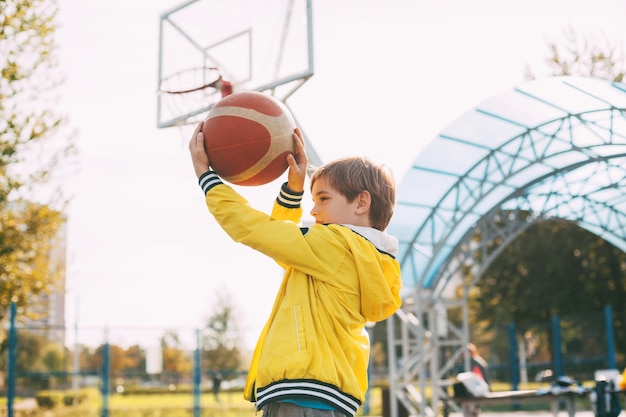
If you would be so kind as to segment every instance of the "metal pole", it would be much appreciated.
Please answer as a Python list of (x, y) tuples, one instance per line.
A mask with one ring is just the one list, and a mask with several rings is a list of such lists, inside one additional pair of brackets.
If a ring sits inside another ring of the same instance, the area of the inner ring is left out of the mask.
[(397, 417), (396, 391), (398, 388), (397, 378), (398, 378), (397, 368), (398, 364), (396, 356), (395, 322), (395, 313), (387, 319), (387, 335), (389, 379), (390, 380), (389, 387), (389, 391), (387, 400), (389, 401), (389, 416), (383, 416), (386, 417)]
[(76, 307), (74, 328), (75, 338), (74, 342), (73, 363), (72, 388), (75, 392), (79, 387), (79, 381), (78, 381), (80, 369), (79, 356), (79, 343), (78, 320), (78, 312), (79, 310), (78, 295), (76, 295)]
[(102, 408), (101, 417), (108, 417), (109, 413), (109, 397), (110, 375), (110, 349), (108, 341), (108, 329), (105, 329), (105, 341), (103, 346), (102, 357), (102, 385), (101, 389), (102, 401)]
[[(416, 316), (418, 320), (418, 328), (419, 334), (418, 347), (419, 367), (418, 365), (420, 391), (423, 400), (426, 396), (426, 361), (426, 348), (428, 341), (426, 335), (427, 330), (423, 325), (425, 316), (424, 307), (426, 295), (421, 282), (420, 282), (417, 290)], [(405, 332), (403, 335), (403, 354), (402, 359), (403, 363), (409, 359), (409, 353), (410, 343), (408, 336), (408, 325), (404, 324), (401, 329)], [(427, 405), (422, 402), (420, 405), (420, 414), (422, 417), (426, 416), (426, 409)], [(410, 375), (404, 371), (403, 380), (404, 387), (410, 381)], [(397, 401), (396, 412), (398, 413), (393, 417), (398, 417), (400, 409)]]
[(7, 404), (7, 410), (8, 412), (7, 417), (13, 417), (14, 413), (13, 407), (15, 395), (15, 389), (16, 379), (15, 375), (16, 367), (17, 334), (16, 329), (16, 303), (12, 302), (10, 306), (10, 325), (9, 336), (8, 371)]
[(518, 350), (516, 334), (516, 327), (514, 323), (510, 323), (508, 327), (509, 341), (509, 351), (511, 379), (511, 386), (514, 391), (519, 389), (519, 363), (517, 354)]
[(606, 334), (608, 354), (608, 369), (617, 369), (616, 359), (615, 342), (614, 333), (612, 312), (612, 308), (610, 305), (606, 305), (604, 311), (605, 324), (606, 330)]
[(464, 369), (466, 371), (471, 370), (471, 357), (467, 348), (466, 349), (467, 345), (470, 341), (469, 311), (469, 289), (466, 288), (463, 295), (462, 312), (463, 319), (462, 326), (462, 335), (463, 335), (461, 348), (463, 349)]
[[(433, 410), (437, 410), (439, 405), (439, 390), (438, 392), (439, 384), (438, 373), (440, 369), (440, 338), (442, 335), (439, 323), (438, 315), (440, 313), (436, 305), (431, 305), (431, 307), (427, 313), (432, 334), (431, 339), (433, 353), (430, 362), (430, 368), (431, 394), (430, 405)], [(428, 405), (424, 402), (423, 410), (425, 410)], [(425, 379), (423, 374), (420, 378)]]
[(552, 321), (552, 325), (554, 345), (554, 359), (555, 375), (557, 378), (563, 376), (562, 350), (561, 345), (560, 320), (558, 315), (554, 315)]
[(374, 322), (368, 322), (365, 326), (366, 331), (369, 339), (370, 352), (368, 360), (367, 376), (368, 382), (368, 388), (365, 394), (365, 398), (363, 406), (363, 415), (369, 415), (370, 411), (370, 400), (371, 384), (371, 380), (372, 352), (371, 352), (373, 336), (373, 328), (375, 324)]
[(199, 328), (196, 331), (196, 348), (194, 354), (194, 381), (193, 385), (194, 401), (194, 417), (200, 417), (201, 413), (200, 395), (201, 393), (201, 334)]
[(313, 52), (314, 48), (313, 23), (313, 19), (312, 2), (313, 1), (309, 0), (306, 2), (307, 6), (307, 31), (308, 53), (308, 72), (312, 75), (314, 72), (314, 54)]

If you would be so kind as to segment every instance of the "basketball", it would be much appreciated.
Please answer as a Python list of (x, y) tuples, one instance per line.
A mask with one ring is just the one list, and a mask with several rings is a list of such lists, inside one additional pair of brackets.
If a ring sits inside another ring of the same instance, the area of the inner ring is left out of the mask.
[(210, 110), (203, 126), (205, 145), (212, 169), (224, 180), (236, 185), (253, 186), (265, 184), (276, 179), (285, 172), (288, 167), (286, 160), (287, 154), (296, 152), (293, 137), (295, 122), (289, 111), (283, 103), (272, 96), (257, 92), (246, 91), (234, 93), (223, 98)]

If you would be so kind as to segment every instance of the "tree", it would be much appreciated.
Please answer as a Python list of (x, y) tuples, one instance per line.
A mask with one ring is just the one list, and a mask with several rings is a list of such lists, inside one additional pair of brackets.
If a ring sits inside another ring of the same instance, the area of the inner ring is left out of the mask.
[(235, 311), (229, 296), (225, 294), (218, 294), (217, 299), (214, 305), (213, 313), (208, 320), (202, 336), (203, 356), (203, 368), (209, 370), (224, 370), (235, 371), (240, 370), (242, 363), (241, 356), (239, 331), (237, 327)]
[(532, 331), (537, 323), (549, 323), (554, 315), (564, 316), (590, 312), (601, 312), (605, 305), (612, 305), (614, 309), (617, 351), (622, 352), (626, 349), (623, 318), (626, 314), (626, 307), (621, 300), (626, 299), (626, 254), (606, 241), (570, 222), (557, 220), (535, 224), (523, 233), (502, 252), (476, 284), (471, 298), (470, 310), (473, 315), (473, 322), (488, 321), (492, 327), (501, 327), (514, 322), (522, 333)]
[(102, 370), (104, 363), (105, 348), (108, 348), (108, 363), (111, 374), (132, 373), (145, 373), (145, 352), (139, 345), (134, 345), (127, 349), (115, 344), (110, 344), (108, 345), (100, 345), (96, 350), (96, 354), (94, 358), (94, 365), (97, 370)]
[(123, 362), (122, 369), (126, 374), (141, 375), (145, 374), (147, 370), (146, 360), (146, 350), (139, 345), (136, 344), (129, 347), (120, 353), (123, 355)]
[[(78, 368), (82, 371), (93, 373), (98, 373), (100, 372), (98, 359), (96, 354), (96, 350), (85, 345), (82, 344), (77, 347), (78, 351)], [(72, 352), (70, 353), (73, 355), (76, 353)]]
[[(555, 40), (547, 40), (550, 55), (545, 60), (547, 71), (553, 76), (579, 75), (618, 81), (622, 81), (623, 77), (626, 72), (626, 57), (623, 44), (609, 39), (604, 35), (597, 35), (591, 34), (584, 36), (578, 34), (571, 26), (563, 30), (562, 38)], [(527, 65), (525, 79), (536, 79), (532, 70)]]
[(172, 383), (178, 383), (183, 377), (191, 374), (192, 364), (189, 355), (182, 347), (179, 336), (175, 331), (166, 332), (161, 339), (161, 346), (163, 358), (163, 367), (164, 373), (170, 375)]
[[(47, 337), (32, 331), (20, 331), (18, 335), (18, 348), (16, 352), (16, 371), (21, 374), (33, 373), (29, 378), (27, 384), (40, 389), (49, 389), (52, 378), (52, 376), (48, 375), (42, 377), (39, 373), (57, 372), (65, 370), (65, 362), (68, 354), (62, 345), (54, 342), (50, 342)], [(8, 355), (0, 355), (0, 369), (6, 369), (7, 365)], [(9, 341), (6, 339), (0, 342), (0, 350), (4, 351), (8, 350)]]
[[(618, 353), (626, 350), (626, 324), (623, 318), (626, 311), (622, 301), (625, 295), (626, 256), (622, 251), (593, 234), (582, 229), (574, 223), (558, 221), (538, 224), (530, 228), (508, 247), (489, 268), (472, 290), (470, 300), (471, 323), (476, 327), (490, 322), (491, 331), (486, 337), (494, 337), (501, 345), (499, 349), (506, 355), (506, 334), (499, 325), (515, 323), (531, 344), (537, 344), (538, 333), (533, 331), (533, 323), (549, 321), (553, 315), (564, 315), (590, 311), (601, 311), (606, 304), (613, 306), (616, 344)], [(547, 72), (552, 76), (575, 75), (621, 81), (626, 70), (626, 57), (623, 44), (598, 35), (579, 35), (571, 27), (564, 29), (562, 38), (548, 41), (549, 56), (545, 60)], [(545, 349), (533, 349), (537, 357), (545, 356), (546, 343), (540, 344)], [(526, 79), (537, 78), (527, 65)], [(499, 332), (504, 332), (499, 337), (493, 335)]]
[(57, 343), (48, 343), (44, 348), (41, 354), (41, 359), (44, 370), (49, 371), (55, 372), (60, 372), (65, 371), (66, 360), (67, 356), (67, 351), (61, 344)]
[(55, 19), (58, 8), (55, 0), (3, 0), (0, 9), (0, 129), (0, 319), (4, 318), (11, 303), (16, 302), (22, 314), (28, 313), (28, 305), (39, 294), (46, 293), (64, 272), (62, 266), (51, 262), (51, 250), (58, 245), (59, 233), (65, 220), (63, 211), (69, 199), (62, 187), (63, 176), (71, 172), (73, 158), (76, 154), (73, 136), (65, 132), (66, 118), (58, 113), (54, 106), (56, 91), (62, 80), (57, 70), (54, 37), (56, 28)]
[[(51, 342), (45, 337), (30, 331), (21, 331), (18, 336), (19, 348), (17, 352), (16, 369), (21, 372), (63, 371), (65, 360), (67, 354), (62, 346), (57, 343)], [(7, 358), (3, 355), (0, 359), (0, 369), (6, 368), (6, 362)], [(4, 340), (2, 348), (3, 350), (7, 349), (8, 340)]]

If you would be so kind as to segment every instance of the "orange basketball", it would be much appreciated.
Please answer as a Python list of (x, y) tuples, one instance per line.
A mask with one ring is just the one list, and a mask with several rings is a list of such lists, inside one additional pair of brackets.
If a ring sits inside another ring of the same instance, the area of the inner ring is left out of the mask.
[(223, 98), (211, 109), (203, 125), (205, 145), (212, 169), (223, 179), (233, 184), (249, 186), (261, 185), (273, 181), (283, 174), (288, 167), (286, 160), (287, 154), (296, 152), (293, 137), (295, 126), (294, 119), (284, 104), (272, 96), (257, 92), (237, 92)]

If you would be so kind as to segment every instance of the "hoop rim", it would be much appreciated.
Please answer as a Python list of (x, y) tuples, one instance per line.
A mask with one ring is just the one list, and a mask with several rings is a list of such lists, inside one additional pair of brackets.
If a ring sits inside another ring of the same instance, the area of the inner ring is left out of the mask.
[[(212, 67), (203, 66), (199, 67), (188, 68), (169, 75), (159, 80), (158, 92), (162, 94), (169, 94), (173, 95), (191, 93), (210, 88), (212, 88), (216, 91), (221, 88), (222, 75), (218, 67)], [(186, 73), (192, 73), (199, 70), (202, 71), (207, 71), (217, 74), (217, 78), (196, 87), (184, 89), (167, 89), (163, 88), (163, 84)]]

